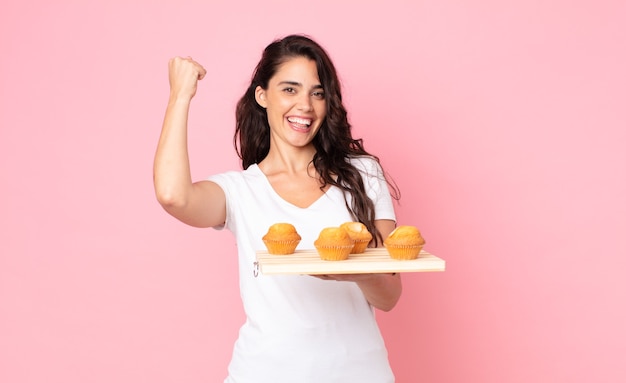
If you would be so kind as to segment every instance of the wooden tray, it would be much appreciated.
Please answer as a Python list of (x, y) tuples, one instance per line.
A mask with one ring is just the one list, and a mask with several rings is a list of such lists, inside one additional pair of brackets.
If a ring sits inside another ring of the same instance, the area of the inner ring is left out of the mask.
[(364, 254), (351, 254), (347, 260), (339, 261), (325, 261), (320, 259), (316, 250), (296, 250), (295, 254), (285, 255), (273, 255), (265, 251), (256, 251), (257, 261), (255, 263), (255, 273), (259, 271), (264, 274), (346, 274), (371, 273), (418, 272), (436, 272), (445, 270), (445, 261), (423, 250), (416, 260), (392, 260), (385, 248), (367, 248)]

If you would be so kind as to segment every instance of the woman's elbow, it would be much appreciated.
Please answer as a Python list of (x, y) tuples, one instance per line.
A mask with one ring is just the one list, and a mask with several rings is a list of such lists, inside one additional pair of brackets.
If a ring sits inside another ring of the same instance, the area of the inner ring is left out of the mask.
[(399, 300), (399, 296), (392, 299), (386, 300), (388, 301), (382, 302), (376, 306), (377, 309), (384, 312), (390, 312), (397, 304)]
[(156, 188), (155, 191), (157, 200), (161, 206), (167, 210), (174, 209), (178, 209), (183, 208), (186, 204), (186, 199), (183, 193), (177, 192), (173, 190), (169, 189), (164, 189)]

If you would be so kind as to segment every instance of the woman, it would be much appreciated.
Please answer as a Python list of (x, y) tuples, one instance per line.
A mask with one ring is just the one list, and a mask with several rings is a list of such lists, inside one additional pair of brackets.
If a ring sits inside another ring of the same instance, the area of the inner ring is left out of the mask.
[(190, 175), (186, 136), (188, 111), (199, 81), (205, 77), (206, 69), (190, 58), (174, 58), (169, 62), (170, 95), (154, 165), (154, 181), (157, 198), (166, 211), (183, 222), (198, 227), (228, 228), (235, 235), (238, 245), (241, 294), (247, 318), (235, 344), (226, 382), (290, 382), (393, 382), (394, 378), (388, 362), (386, 349), (375, 320), (373, 307), (387, 311), (393, 308), (401, 294), (400, 274), (377, 274), (306, 276), (253, 276), (256, 251), (265, 249), (261, 238), (273, 223), (288, 222), (294, 225), (302, 237), (299, 248), (311, 248), (322, 228), (356, 220), (363, 222), (374, 236), (371, 246), (379, 246), (396, 225), (391, 194), (378, 159), (365, 151), (360, 140), (353, 139), (342, 100), (340, 86), (334, 66), (323, 48), (306, 36), (292, 35), (268, 44), (254, 72), (250, 86), (237, 104), (235, 142), (244, 170), (215, 175), (206, 180), (193, 182)]

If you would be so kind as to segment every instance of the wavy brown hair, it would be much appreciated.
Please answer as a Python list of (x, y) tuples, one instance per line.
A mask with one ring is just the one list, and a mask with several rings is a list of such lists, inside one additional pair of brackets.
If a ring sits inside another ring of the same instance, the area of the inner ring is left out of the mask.
[[(368, 156), (380, 163), (379, 158), (365, 151), (362, 139), (354, 139), (342, 100), (341, 87), (335, 68), (326, 51), (309, 37), (302, 35), (290, 35), (273, 42), (266, 47), (259, 62), (254, 70), (250, 85), (236, 105), (236, 128), (234, 138), (235, 149), (242, 162), (242, 168), (247, 169), (251, 164), (260, 163), (267, 155), (270, 148), (270, 130), (266, 110), (256, 102), (255, 93), (257, 86), (267, 90), (269, 82), (283, 63), (295, 57), (305, 57), (316, 62), (318, 76), (324, 90), (326, 101), (326, 117), (312, 142), (316, 150), (312, 162), (320, 177), (321, 189), (332, 184), (352, 196), (350, 204), (346, 198), (346, 205), (354, 219), (363, 223), (372, 234), (376, 245), (380, 244), (383, 239), (374, 224), (376, 218), (373, 201), (367, 196), (362, 176), (358, 169), (349, 162), (350, 157)], [(399, 199), (399, 191), (393, 182), (388, 182), (393, 198)]]

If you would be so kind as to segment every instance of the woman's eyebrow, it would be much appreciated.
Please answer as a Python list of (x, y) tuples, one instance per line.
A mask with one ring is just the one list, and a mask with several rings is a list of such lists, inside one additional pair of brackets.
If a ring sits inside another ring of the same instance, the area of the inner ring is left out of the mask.
[[(304, 86), (300, 83), (295, 81), (282, 81), (278, 83), (279, 86), (286, 85), (294, 86), (298, 87), (302, 87)], [(323, 87), (321, 84), (317, 84), (313, 86), (312, 89), (323, 89)]]
[(282, 81), (278, 83), (279, 86), (284, 85), (288, 85), (293, 86), (302, 87), (302, 84), (294, 81)]

